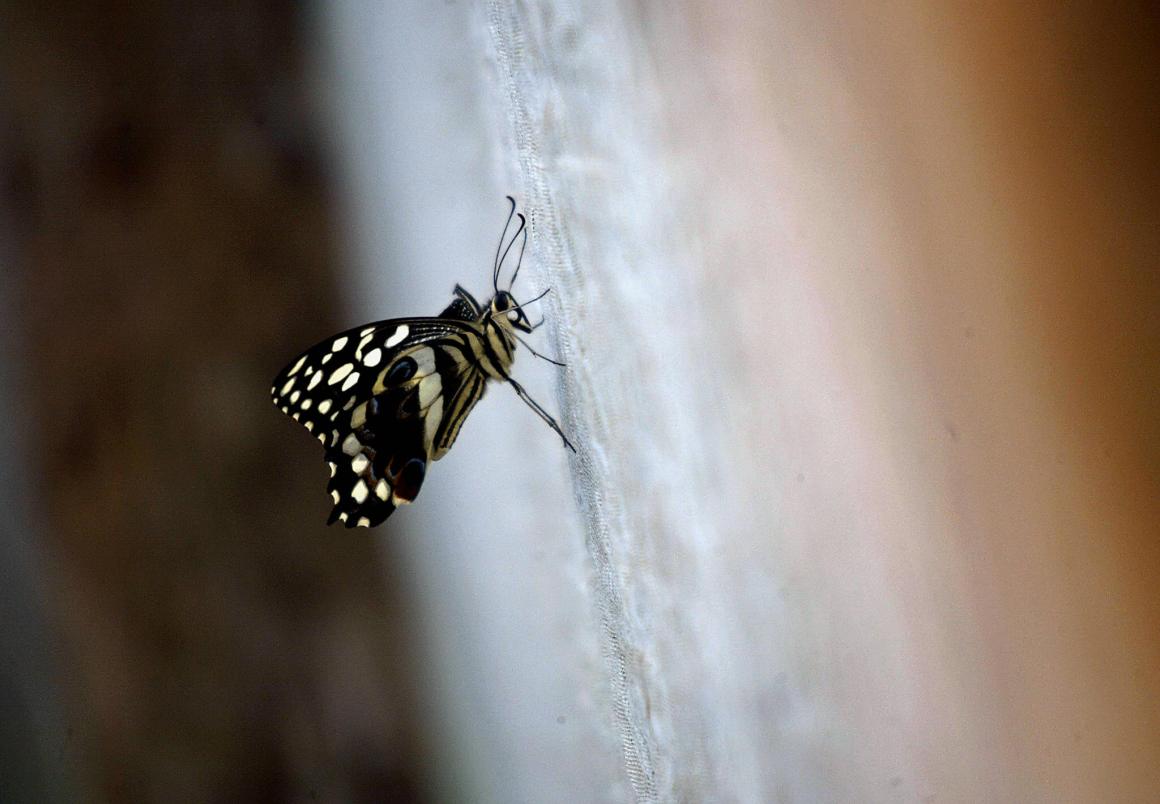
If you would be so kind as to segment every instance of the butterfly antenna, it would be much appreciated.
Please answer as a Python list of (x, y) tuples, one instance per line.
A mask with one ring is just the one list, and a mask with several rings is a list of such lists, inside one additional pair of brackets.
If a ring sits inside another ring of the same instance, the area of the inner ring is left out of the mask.
[(543, 359), (552, 364), (561, 367), (566, 367), (566, 364), (546, 356), (537, 351), (525, 340), (517, 334), (512, 333), (521, 344), (534, 356)]
[(494, 280), (497, 294), (498, 292), (498, 275), (501, 267), (506, 260), (509, 253), (516, 240), (526, 228), (526, 217), (522, 214), (517, 212), (516, 216), (519, 220), (519, 226), (516, 233), (515, 233), (500, 257), (495, 271)]
[(516, 205), (515, 199), (510, 195), (505, 197), (509, 202), (511, 206), (508, 216), (497, 247), (493, 268), (493, 287), (498, 294), (498, 284), (499, 268), (501, 263), (500, 254), (511, 220), (515, 213)]
[(520, 269), (526, 248), (528, 235), (526, 226), (522, 230), (523, 239), (522, 239), (521, 248), (515, 269), (509, 285), (509, 291), (514, 288), (514, 285)]

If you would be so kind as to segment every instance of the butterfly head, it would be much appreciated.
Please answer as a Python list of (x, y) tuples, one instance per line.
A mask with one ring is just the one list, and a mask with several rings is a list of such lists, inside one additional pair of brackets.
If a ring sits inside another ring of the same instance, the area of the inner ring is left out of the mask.
[[(493, 285), (494, 293), (486, 317), (507, 333), (517, 330), (526, 333), (531, 333), (535, 328), (527, 318), (522, 305), (517, 302), (511, 292), (518, 276), (527, 242), (527, 223), (524, 215), (515, 213), (516, 204), (513, 197), (507, 196), (511, 209), (497, 248), (493, 270)], [(499, 280), (501, 268), (517, 239), (521, 240), (521, 246), (507, 290), (501, 289)], [(514, 214), (518, 219), (518, 229), (504, 248), (504, 243)]]
[(508, 291), (501, 290), (496, 293), (491, 302), (488, 317), (499, 324), (526, 333), (531, 333), (534, 329), (522, 307)]

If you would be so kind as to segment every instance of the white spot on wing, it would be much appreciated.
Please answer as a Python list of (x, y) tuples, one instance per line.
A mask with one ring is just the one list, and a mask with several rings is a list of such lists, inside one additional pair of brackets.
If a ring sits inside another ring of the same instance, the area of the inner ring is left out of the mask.
[(390, 487), (385, 479), (380, 479), (375, 489), (376, 496), (381, 500), (386, 501), (390, 495)]
[(349, 339), (346, 335), (334, 341), (331, 347), (331, 352), (337, 352), (344, 348), (348, 342)]
[(360, 338), (364, 338), (368, 337), (373, 334), (375, 330), (375, 326), (368, 326), (359, 332)]
[(290, 396), (289, 400), (291, 404), (295, 404), (298, 400), (301, 395), (301, 390), (295, 390)]
[(318, 411), (320, 414), (324, 414), (328, 412), (330, 408), (332, 403), (330, 399), (325, 399), (319, 403), (318, 407)]
[(301, 368), (306, 359), (306, 355), (302, 355), (294, 365), (289, 371), (287, 375), (291, 377)]
[(351, 492), (351, 496), (357, 503), (362, 504), (367, 498), (369, 490), (365, 482), (360, 479), (353, 488)]
[(308, 410), (313, 406), (313, 401), (311, 398), (307, 398), (302, 401), (301, 406), (302, 410)]
[(342, 380), (349, 374), (350, 374), (354, 367), (352, 363), (346, 363), (333, 371), (327, 380), (328, 385), (333, 385)]
[(357, 383), (359, 378), (359, 372), (355, 371), (348, 376), (341, 388), (343, 391), (347, 391)]
[(342, 447), (343, 452), (349, 456), (353, 456), (361, 451), (362, 446), (355, 433), (350, 433), (343, 442)]
[(280, 391), (280, 395), (284, 396), (288, 393), (295, 383), (296, 378), (291, 377), (282, 387)]
[(341, 497), (337, 490), (332, 490), (331, 495), (333, 499), (336, 504), (340, 501)]
[(333, 477), (335, 476), (337, 469), (337, 464), (332, 462), (328, 462), (330, 472), (330, 476)]
[(367, 403), (364, 403), (355, 408), (351, 415), (351, 428), (359, 428), (366, 422), (366, 407)]
[(332, 357), (333, 357), (333, 353), (328, 353), (322, 358), (321, 362), (322, 366), (329, 362)]
[(352, 458), (351, 465), (352, 471), (357, 475), (361, 475), (370, 462), (366, 455), (360, 452)]
[(339, 521), (343, 522), (344, 524), (348, 519), (348, 515), (346, 512), (342, 512), (339, 516)]
[(409, 326), (405, 324), (401, 324), (395, 331), (385, 342), (385, 346), (388, 348), (392, 348), (404, 340), (409, 334)]
[(370, 367), (376, 366), (380, 363), (382, 356), (382, 350), (377, 347), (365, 355), (362, 359), (365, 366)]
[(370, 522), (369, 518), (365, 517), (360, 517), (356, 524), (360, 527), (370, 527)]
[(307, 387), (308, 391), (312, 390), (321, 382), (322, 378), (322, 371), (314, 374), (309, 383)]

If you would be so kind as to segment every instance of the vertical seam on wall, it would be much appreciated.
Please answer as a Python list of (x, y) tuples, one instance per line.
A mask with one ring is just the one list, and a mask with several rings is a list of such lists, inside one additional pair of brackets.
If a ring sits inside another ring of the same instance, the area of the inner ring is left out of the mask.
[[(599, 452), (588, 439), (576, 438), (577, 454), (571, 458), (574, 493), (584, 520), (588, 553), (594, 569), (594, 593), (600, 622), (601, 646), (609, 676), (615, 720), (619, 731), (623, 763), (637, 801), (657, 801), (655, 773), (649, 736), (634, 703), (634, 690), (639, 693), (640, 679), (630, 676), (631, 641), (613, 558), (609, 533), (613, 527), (599, 479), (608, 475), (599, 468)], [(507, 119), (513, 133), (518, 162), (528, 189), (524, 202), (536, 212), (535, 219), (544, 238), (551, 274), (574, 281), (580, 277), (576, 260), (552, 199), (540, 158), (536, 132), (523, 84), (533, 83), (525, 62), (524, 36), (519, 17), (505, 0), (489, 0), (487, 7), (489, 29), (498, 64), (503, 95), (508, 100)], [(565, 399), (576, 401), (583, 399), (583, 382), (577, 377), (579, 367), (571, 361), (569, 370), (564, 373)], [(566, 303), (558, 303), (553, 330), (571, 331), (571, 317)], [(574, 434), (580, 434), (580, 413), (568, 405), (568, 419)]]

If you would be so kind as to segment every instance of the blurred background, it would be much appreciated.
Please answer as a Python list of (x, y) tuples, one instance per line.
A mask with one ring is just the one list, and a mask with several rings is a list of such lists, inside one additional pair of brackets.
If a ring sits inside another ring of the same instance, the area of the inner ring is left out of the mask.
[(419, 739), (413, 722), (407, 598), (394, 563), (381, 560), (373, 538), (338, 538), (324, 529), (318, 458), (263, 398), (262, 388), (290, 355), (345, 323), (333, 126), (321, 111), (311, 59), (319, 39), (304, 5), (276, 3), (18, 3), (4, 4), (4, 345), (5, 489), (6, 571), (5, 588), (26, 590), (41, 617), (6, 621), (5, 665), (20, 684), (21, 718), (6, 717), (3, 800), (46, 800), (37, 785), (51, 783), (59, 801), (407, 800), (421, 797)]
[[(11, 1), (0, 7), (0, 260), (0, 603), (0, 801), (1147, 801), (1160, 789), (1160, 419), (1158, 17), (1142, 4), (556, 3), (92, 3)], [(387, 317), (437, 314), (457, 281), (482, 297), (509, 193), (518, 196), (533, 226), (520, 297), (552, 286), (537, 347), (569, 362), (563, 373), (524, 354), (516, 370), (581, 447), (575, 457), (506, 389), (493, 387), (413, 505), (373, 532), (327, 529), (326, 471), (312, 439), (268, 404), (269, 379), (299, 351), (340, 329)]]

